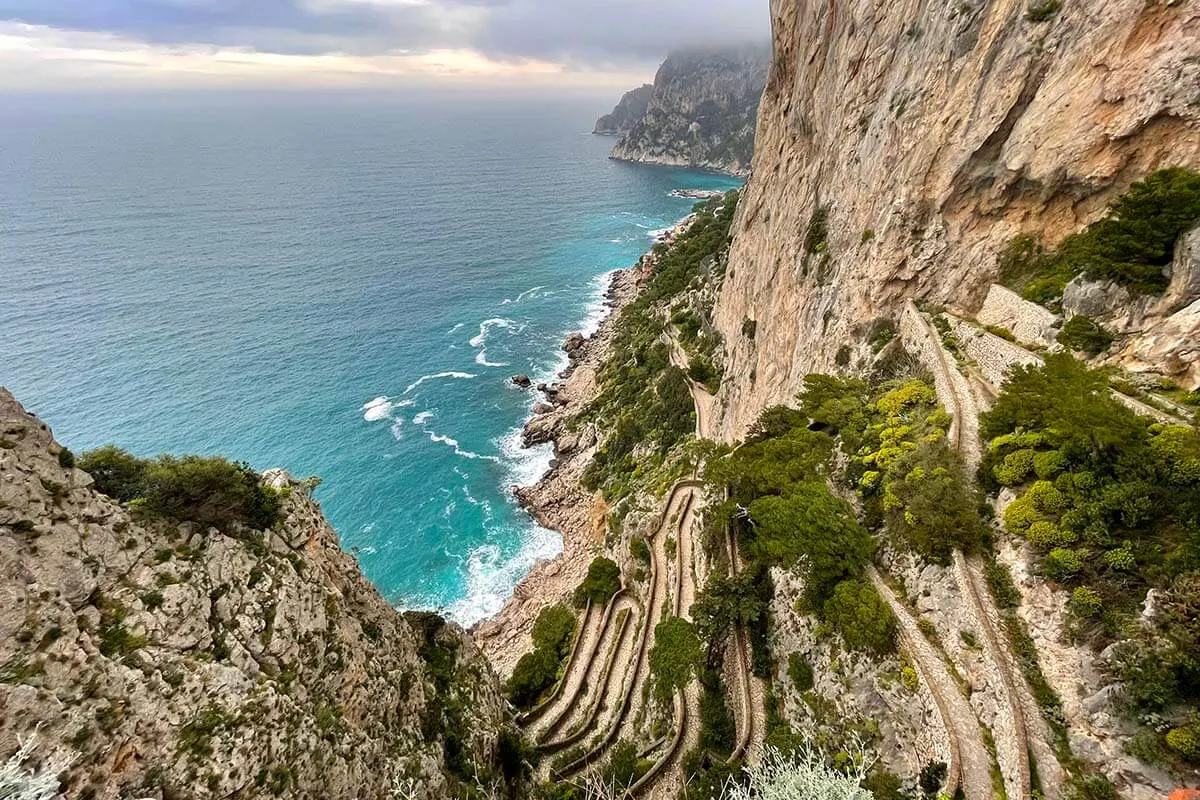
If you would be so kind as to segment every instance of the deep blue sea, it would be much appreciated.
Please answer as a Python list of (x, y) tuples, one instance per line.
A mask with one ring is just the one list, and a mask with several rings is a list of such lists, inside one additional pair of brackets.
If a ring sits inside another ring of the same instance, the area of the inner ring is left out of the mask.
[(559, 551), (560, 537), (533, 524), (511, 498), (510, 486), (534, 482), (548, 466), (549, 450), (523, 451), (518, 433), (534, 398), (509, 384), (515, 372), (546, 378), (564, 364), (557, 346), (569, 332), (595, 326), (607, 272), (635, 262), (657, 232), (688, 213), (691, 203), (668, 195), (673, 188), (729, 188), (737, 182), (716, 176), (616, 163), (605, 158), (612, 141), (587, 134), (615, 98), (456, 95), (0, 98), (0, 380), (77, 452), (111, 441), (145, 456), (161, 452), (217, 454), (324, 479), (316, 494), (343, 541), (387, 598), (400, 607), (440, 609), (467, 625), (497, 611), (532, 564)]

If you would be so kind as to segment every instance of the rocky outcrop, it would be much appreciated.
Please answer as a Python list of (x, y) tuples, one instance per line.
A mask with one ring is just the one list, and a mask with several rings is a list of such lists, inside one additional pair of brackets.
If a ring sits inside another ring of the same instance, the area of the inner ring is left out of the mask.
[[(825, 4), (782, 0), (772, 4), (776, 51), (759, 117), (754, 173), (741, 202), (727, 278), (715, 317), (729, 349), (721, 436), (734, 441), (764, 407), (792, 399), (808, 372), (833, 370), (840, 345), (860, 342), (873, 319), (896, 316), (909, 297), (974, 313), (997, 275), (997, 256), (1015, 234), (1040, 235), (1050, 247), (1098, 218), (1112, 199), (1155, 168), (1200, 165), (1200, 12), (1190, 4), (1151, 0), (1092, 0), (1066, 3), (1047, 18), (1031, 13), (1028, 1), (882, 4), (861, 0)], [(754, 338), (741, 335), (744, 321), (756, 320)]]
[(264, 478), (283, 495), (284, 519), (273, 531), (207, 529), (156, 519), (94, 491), (91, 476), (73, 467), (47, 427), (0, 388), (0, 761), (36, 734), (40, 759), (65, 754), (72, 764), (64, 775), (66, 796), (104, 798), (339, 797), (444, 796), (472, 764), (490, 765), (510, 716), (490, 667), (463, 632), (431, 615), (400, 615), (360, 574), (303, 484), (278, 471)]
[(760, 96), (765, 85), (770, 57), (769, 49), (765, 46), (723, 50), (689, 50), (671, 54), (658, 71), (645, 112), (623, 135), (612, 151), (612, 157), (619, 160), (701, 168), (741, 175), (748, 174), (754, 150), (754, 134)]
[(644, 117), (654, 92), (654, 85), (645, 83), (643, 86), (625, 93), (612, 112), (599, 118), (595, 126), (593, 133), (597, 135), (606, 135), (615, 136), (625, 134)]
[(1116, 283), (1093, 281), (1081, 275), (1067, 285), (1063, 298), (1063, 311), (1066, 316), (1083, 315), (1094, 319), (1111, 332), (1121, 337), (1119, 350), (1112, 360), (1135, 372), (1156, 372), (1173, 378), (1190, 390), (1200, 389), (1200, 226), (1180, 238), (1173, 263), (1169, 269), (1170, 283), (1161, 296), (1134, 295)]

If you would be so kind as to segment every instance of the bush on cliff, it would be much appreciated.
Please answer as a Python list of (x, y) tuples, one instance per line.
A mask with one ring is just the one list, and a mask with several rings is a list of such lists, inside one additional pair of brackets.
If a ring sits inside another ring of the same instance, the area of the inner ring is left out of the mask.
[(613, 560), (603, 557), (597, 557), (590, 563), (587, 575), (584, 580), (576, 589), (573, 596), (574, 605), (579, 608), (583, 608), (590, 600), (593, 605), (602, 606), (608, 602), (621, 588), (621, 575), (619, 566)]
[(79, 468), (89, 472), (95, 480), (97, 490), (123, 502), (138, 501), (141, 508), (155, 515), (221, 529), (238, 524), (259, 530), (274, 527), (281, 519), (281, 505), (278, 493), (262, 485), (261, 477), (246, 464), (215, 457), (162, 455), (154, 459), (140, 459), (111, 444), (83, 454), (78, 461)]
[(702, 662), (703, 646), (692, 623), (678, 617), (672, 617), (655, 626), (654, 644), (649, 653), (649, 662), (653, 683), (654, 698), (665, 707), (670, 703), (675, 691), (685, 688), (696, 675)]
[(1184, 168), (1170, 168), (1154, 172), (1133, 186), (1110, 205), (1105, 216), (1082, 231), (1065, 239), (1056, 251), (1047, 251), (1033, 237), (1025, 236), (1015, 238), (1000, 259), (1000, 280), (1033, 302), (1050, 303), (1059, 299), (1066, 284), (1076, 275), (1083, 273), (1097, 280), (1112, 280), (1136, 293), (1149, 294), (1161, 293), (1169, 282), (1163, 270), (1172, 262), (1177, 239), (1200, 222), (1200, 174)]
[[(1132, 711), (1159, 714), (1199, 701), (1200, 672), (1195, 654), (1200, 651), (1200, 627), (1195, 621), (1200, 602), (1200, 437), (1194, 429), (1141, 418), (1111, 396), (1106, 372), (1091, 369), (1067, 355), (1053, 355), (1041, 366), (1015, 369), (992, 411), (982, 417), (981, 429), (988, 443), (980, 477), (994, 487), (1003, 482), (1019, 494), (1003, 515), (1010, 535), (1026, 537), (1038, 554), (1042, 573), (1072, 589), (1072, 634), (1101, 647), (1123, 639), (1112, 664), (1123, 683)], [(1156, 614), (1146, 623), (1141, 617), (1148, 590), (1157, 589)]]
[(532, 637), (535, 649), (519, 660), (507, 685), (510, 700), (515, 707), (525, 709), (533, 707), (550, 688), (557, 682), (562, 665), (569, 653), (577, 621), (575, 615), (565, 606), (560, 604), (543, 608), (533, 626)]
[(852, 649), (881, 654), (893, 652), (896, 646), (897, 623), (894, 614), (871, 583), (861, 580), (847, 580), (838, 584), (824, 608), (825, 621), (840, 632), (847, 646)]
[(1114, 339), (1113, 335), (1089, 317), (1083, 316), (1074, 316), (1065, 323), (1061, 331), (1056, 338), (1059, 343), (1075, 351), (1083, 352), (1093, 356), (1101, 353), (1108, 349)]

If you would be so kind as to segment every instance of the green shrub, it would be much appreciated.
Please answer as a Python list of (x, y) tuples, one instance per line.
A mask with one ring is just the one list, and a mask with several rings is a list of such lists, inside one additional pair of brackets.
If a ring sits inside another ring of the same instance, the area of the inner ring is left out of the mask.
[(1034, 468), (1036, 454), (1033, 450), (1023, 449), (1012, 452), (1005, 456), (1003, 462), (993, 467), (993, 472), (998, 482), (1004, 486), (1018, 486), (1024, 482)]
[(1087, 619), (1099, 617), (1103, 610), (1103, 601), (1099, 594), (1094, 590), (1088, 587), (1079, 587), (1073, 590), (1070, 602), (1070, 610), (1079, 617)]
[(92, 476), (96, 490), (117, 500), (127, 502), (142, 496), (144, 489), (144, 479), (149, 463), (134, 456), (128, 452), (110, 444), (85, 453), (77, 461), (77, 466)]
[(1043, 571), (1048, 578), (1055, 581), (1064, 581), (1078, 574), (1084, 568), (1083, 560), (1077, 551), (1065, 548), (1054, 548), (1045, 558), (1043, 562)]
[(837, 629), (850, 649), (869, 651), (878, 655), (895, 651), (896, 631), (896, 620), (890, 608), (882, 599), (871, 582), (857, 580), (846, 580), (838, 585), (824, 607), (824, 620)]
[(638, 757), (638, 748), (635, 742), (622, 739), (614, 745), (608, 761), (601, 769), (602, 786), (614, 787), (619, 791), (626, 789), (633, 785), (646, 771)]
[(868, 332), (868, 343), (873, 353), (878, 353), (895, 339), (898, 333), (895, 322), (889, 318), (878, 318), (872, 322)]
[(1073, 544), (1077, 541), (1077, 536), (1071, 531), (1062, 529), (1053, 523), (1045, 520), (1040, 520), (1031, 524), (1027, 532), (1027, 537), (1034, 546), (1044, 550), (1051, 550)]
[(275, 526), (281, 518), (280, 495), (262, 486), (260, 476), (245, 463), (232, 463), (220, 458), (193, 456), (181, 457), (161, 456), (151, 463), (143, 478), (145, 507), (152, 512), (176, 519), (219, 528), (234, 524), (242, 524), (254, 529), (267, 529)]
[(670, 703), (675, 691), (688, 685), (696, 675), (703, 657), (703, 647), (693, 624), (676, 616), (659, 623), (655, 628), (654, 643), (649, 654), (649, 662), (653, 683), (654, 698), (663, 706)]
[(75, 465), (75, 458), (73, 453), (67, 448), (62, 448), (59, 452), (57, 456), (58, 463), (65, 469), (72, 469)]
[(1040, 480), (1052, 480), (1067, 469), (1068, 462), (1065, 456), (1060, 452), (1056, 450), (1037, 453), (1034, 458), (1033, 465), (1034, 472)]
[(1105, 552), (1104, 557), (1105, 564), (1111, 569), (1119, 571), (1132, 571), (1136, 569), (1137, 565), (1137, 560), (1135, 555), (1129, 547), (1122, 547)]
[(754, 501), (750, 506), (750, 514), (755, 523), (753, 540), (749, 550), (758, 562), (769, 565), (794, 566), (803, 559), (802, 571), (805, 579), (805, 595), (812, 608), (821, 609), (841, 580), (859, 576), (874, 554), (875, 544), (868, 532), (858, 523), (848, 502), (834, 496), (824, 484), (801, 484), (785, 497), (770, 496)]
[(1111, 204), (1105, 217), (1064, 242), (1060, 250), (1073, 267), (1099, 279), (1112, 279), (1136, 292), (1159, 293), (1168, 285), (1163, 269), (1173, 261), (1176, 240), (1200, 220), (1200, 174), (1181, 168), (1168, 168), (1148, 175)]
[(998, 606), (1003, 609), (1014, 609), (1021, 604), (1021, 595), (1014, 582), (1010, 572), (1005, 565), (993, 561), (987, 564), (986, 576), (990, 591)]
[[(1055, 252), (1048, 252), (1033, 237), (1021, 236), (1012, 240), (1000, 258), (998, 280), (1034, 302), (1051, 303), (1060, 300), (1064, 286), (1076, 275), (1084, 273), (1096, 279), (1113, 280), (1134, 292), (1152, 294), (1161, 292), (1167, 285), (1165, 267), (1171, 263), (1178, 238), (1200, 220), (1200, 175), (1187, 169), (1169, 168), (1150, 174), (1111, 204), (1105, 217), (1065, 240)], [(1033, 22), (1046, 21), (1061, 9), (1061, 0), (1041, 0), (1030, 7), (1028, 17)]]
[(558, 604), (543, 609), (536, 620), (532, 630), (532, 638), (535, 648), (545, 649), (554, 653), (560, 658), (565, 658), (569, 651), (577, 623), (574, 613), (566, 605)]
[(1044, 519), (1034, 506), (1031, 498), (1023, 496), (1013, 501), (1004, 511), (1004, 521), (1006, 530), (1015, 535), (1025, 534), (1033, 524)]
[(889, 531), (927, 560), (938, 563), (948, 563), (954, 549), (972, 552), (979, 546), (983, 531), (978, 512), (981, 499), (965, 470), (957, 453), (949, 448), (943, 439), (933, 442), (923, 442), (906, 455), (897, 459), (889, 469), (886, 495), (882, 504)]
[(794, 652), (788, 655), (788, 674), (796, 691), (801, 694), (812, 689), (814, 685), (814, 673), (811, 666), (801, 653)]
[(123, 502), (140, 501), (140, 507), (151, 513), (181, 521), (191, 521), (207, 527), (226, 528), (231, 525), (242, 525), (255, 529), (267, 529), (275, 526), (281, 518), (280, 495), (262, 485), (260, 476), (245, 463), (233, 463), (221, 458), (194, 456), (177, 457), (164, 455), (152, 460), (140, 459), (111, 444), (84, 454), (78, 461), (78, 467), (92, 475), (97, 490)]
[(1036, 23), (1040, 23), (1048, 21), (1054, 17), (1062, 8), (1062, 4), (1061, 0), (1037, 0), (1028, 7), (1026, 17), (1029, 22)]
[(589, 600), (595, 605), (604, 606), (621, 587), (621, 576), (619, 567), (613, 560), (603, 557), (597, 557), (590, 564), (586, 578), (574, 592), (573, 601), (576, 607), (583, 608)]
[(1094, 356), (1106, 351), (1115, 339), (1110, 333), (1092, 319), (1085, 316), (1073, 316), (1063, 327), (1056, 338), (1059, 343), (1072, 350), (1084, 352)]
[(526, 654), (519, 660), (507, 685), (510, 700), (514, 706), (520, 709), (532, 708), (546, 691), (552, 687), (556, 681), (560, 664), (560, 660), (555, 652), (545, 649), (537, 649)]
[(820, 206), (814, 210), (808, 225), (805, 236), (805, 251), (810, 254), (820, 254), (826, 249), (829, 229), (828, 223), (829, 217), (829, 210), (827, 206)]
[(986, 330), (994, 335), (1007, 341), (1015, 343), (1017, 340), (1016, 336), (1005, 327), (993, 325), (984, 326)]
[(1186, 760), (1192, 763), (1200, 763), (1200, 728), (1194, 725), (1175, 728), (1166, 733), (1166, 742), (1168, 746)]
[(630, 555), (638, 562), (648, 565), (651, 561), (651, 554), (649, 546), (645, 538), (641, 536), (633, 536), (630, 541)]

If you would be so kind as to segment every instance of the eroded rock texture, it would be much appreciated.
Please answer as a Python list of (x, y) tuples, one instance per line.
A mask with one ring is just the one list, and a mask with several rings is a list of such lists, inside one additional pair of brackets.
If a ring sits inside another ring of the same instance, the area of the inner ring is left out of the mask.
[(70, 467), (47, 427), (0, 388), (0, 761), (36, 732), (38, 758), (48, 759), (57, 752), (73, 759), (65, 784), (70, 797), (386, 797), (407, 778), (417, 797), (446, 796), (450, 777), (491, 762), (508, 714), (491, 669), (462, 632), (430, 615), (401, 615), (384, 601), (345, 552), (304, 485), (277, 471), (266, 478), (286, 493), (284, 522), (274, 531), (201, 529), (149, 520), (93, 490), (91, 475)]
[[(997, 255), (1016, 233), (1031, 233), (1052, 245), (1100, 216), (1110, 200), (1157, 167), (1200, 165), (1200, 9), (1174, 0), (1090, 0), (1069, 3), (1043, 21), (1032, 20), (1027, 0), (910, 0), (906, 2), (774, 0), (775, 58), (762, 102), (753, 173), (741, 210), (717, 320), (729, 350), (722, 435), (732, 440), (768, 405), (790, 399), (809, 372), (833, 369), (840, 345), (861, 342), (872, 319), (898, 316), (907, 297), (976, 311), (997, 273)], [(1161, 350), (1162, 342), (1129, 348), (1142, 357)], [(754, 338), (742, 334), (747, 319), (756, 321)]]

